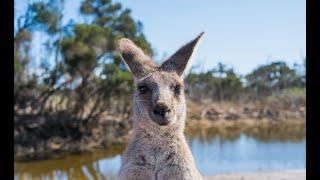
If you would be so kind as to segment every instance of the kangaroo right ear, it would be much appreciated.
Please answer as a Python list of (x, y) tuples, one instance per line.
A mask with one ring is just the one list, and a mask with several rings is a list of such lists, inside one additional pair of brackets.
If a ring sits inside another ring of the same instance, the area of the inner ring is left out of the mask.
[(165, 70), (166, 71), (173, 71), (177, 73), (178, 75), (182, 76), (183, 74), (186, 70), (188, 65), (192, 64), (191, 63), (192, 56), (194, 53), (196, 45), (198, 44), (204, 33), (205, 32), (203, 32), (199, 34), (195, 39), (188, 43), (183, 46), (177, 51), (167, 60), (161, 65), (161, 69)]
[(145, 76), (157, 67), (156, 66), (152, 61), (151, 58), (144, 54), (142, 50), (138, 47), (130, 40), (126, 38), (121, 38), (123, 39), (120, 39), (118, 44), (118, 48), (124, 61), (127, 66), (127, 68), (131, 71), (134, 78), (137, 79), (141, 78)]

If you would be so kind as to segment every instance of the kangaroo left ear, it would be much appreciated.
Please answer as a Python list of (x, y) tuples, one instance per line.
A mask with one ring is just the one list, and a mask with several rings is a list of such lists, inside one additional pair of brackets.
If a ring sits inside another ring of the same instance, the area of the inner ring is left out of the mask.
[(177, 51), (167, 60), (161, 65), (160, 69), (164, 70), (165, 71), (172, 71), (176, 72), (179, 76), (182, 76), (188, 65), (189, 64), (191, 64), (192, 54), (193, 56), (196, 47), (202, 37), (204, 33), (205, 32), (202, 32), (193, 40), (182, 47)]
[(124, 62), (127, 66), (127, 68), (131, 71), (134, 78), (134, 79), (138, 79), (146, 75), (150, 72), (156, 68), (156, 66), (152, 61), (150, 57), (144, 54), (142, 50), (138, 47), (130, 40), (126, 38), (123, 38), (119, 40), (118, 44), (118, 48), (120, 52)]

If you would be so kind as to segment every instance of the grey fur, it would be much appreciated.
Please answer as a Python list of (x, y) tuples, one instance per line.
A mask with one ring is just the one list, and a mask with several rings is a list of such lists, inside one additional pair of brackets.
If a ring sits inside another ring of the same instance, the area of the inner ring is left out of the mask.
[(123, 38), (119, 40), (119, 44), (118, 48), (121, 53), (125, 63), (134, 76), (135, 77), (139, 78), (144, 76), (148, 74), (147, 73), (156, 69), (156, 65), (152, 62), (151, 58), (144, 54), (142, 50), (133, 43), (133, 42), (126, 38)]
[[(139, 89), (135, 92), (134, 97), (133, 129), (133, 135), (122, 158), (122, 165), (119, 174), (121, 180), (168, 180), (172, 179), (181, 180), (201, 180), (202, 177), (195, 165), (194, 160), (183, 133), (185, 124), (186, 110), (186, 106), (185, 97), (183, 89), (183, 80), (182, 73), (195, 47), (202, 34), (181, 49), (159, 67), (155, 66), (151, 59), (146, 57), (139, 48), (134, 45), (129, 39), (121, 39), (119, 43), (119, 48), (124, 60), (130, 69), (135, 79), (135, 86), (144, 88)], [(165, 107), (167, 111), (160, 117), (154, 110), (158, 107)], [(126, 54), (133, 54), (133, 56), (126, 56)], [(166, 122), (164, 125), (160, 123)]]
[(167, 60), (162, 64), (161, 69), (168, 71), (175, 71), (177, 74), (182, 75), (184, 75), (183, 74), (187, 68), (188, 64), (192, 63), (191, 62), (192, 56), (197, 45), (201, 39), (204, 33), (205, 32), (202, 32), (193, 40), (183, 46)]

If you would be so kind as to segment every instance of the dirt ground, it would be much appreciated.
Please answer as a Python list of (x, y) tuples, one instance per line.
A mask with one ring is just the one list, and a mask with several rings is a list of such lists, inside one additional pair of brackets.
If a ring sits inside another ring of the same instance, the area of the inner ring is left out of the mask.
[(244, 173), (239, 173), (223, 174), (207, 177), (203, 178), (206, 180), (259, 180), (305, 180), (306, 178), (306, 171), (304, 170), (286, 170), (288, 171), (284, 171), (264, 172)]

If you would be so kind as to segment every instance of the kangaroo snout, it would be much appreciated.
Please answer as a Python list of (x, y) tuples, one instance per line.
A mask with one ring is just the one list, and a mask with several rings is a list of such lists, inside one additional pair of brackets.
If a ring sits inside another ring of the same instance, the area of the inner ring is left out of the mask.
[(168, 125), (170, 123), (170, 119), (171, 109), (170, 110), (169, 106), (162, 102), (159, 102), (155, 104), (152, 110), (152, 114), (154, 122), (155, 122), (160, 125)]
[(158, 103), (154, 106), (153, 111), (153, 113), (157, 115), (164, 116), (167, 114), (165, 113), (170, 113), (171, 110), (169, 108), (166, 104), (162, 103)]

